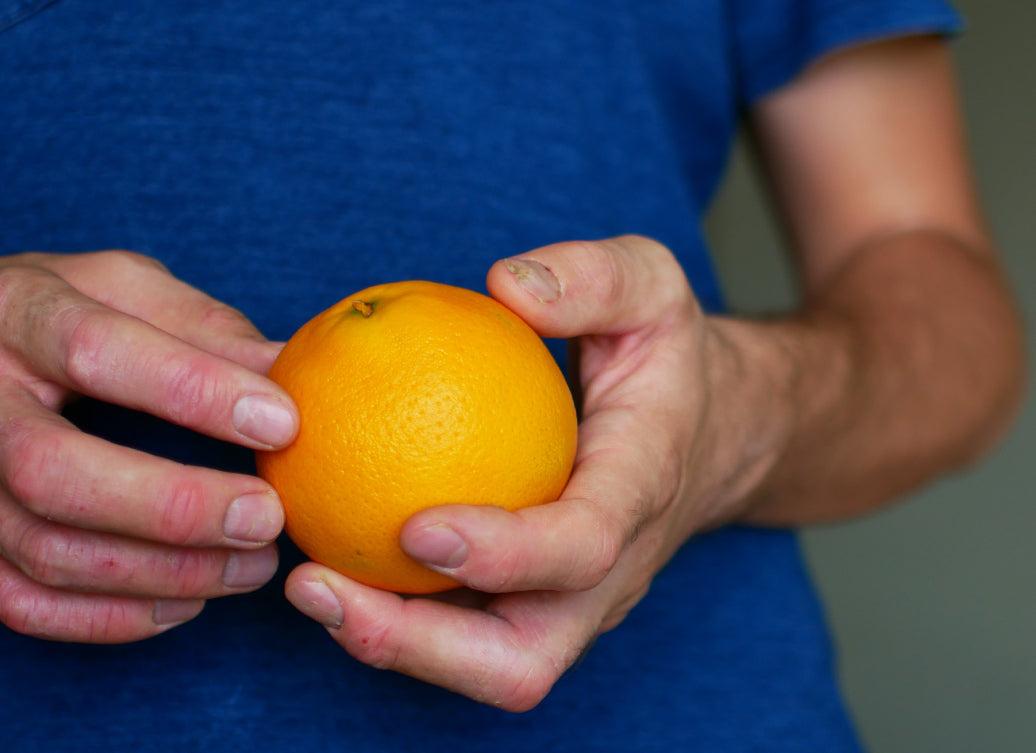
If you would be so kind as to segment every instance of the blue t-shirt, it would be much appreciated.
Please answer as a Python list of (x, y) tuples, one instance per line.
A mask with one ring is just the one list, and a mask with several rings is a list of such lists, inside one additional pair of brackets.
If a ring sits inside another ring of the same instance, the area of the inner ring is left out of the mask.
[[(834, 47), (895, 34), (952, 31), (959, 20), (941, 0), (545, 0), (469, 3), (456, 0), (261, 0), (0, 0), (0, 253), (128, 248), (158, 257), (177, 275), (243, 311), (271, 338), (286, 339), (303, 321), (357, 288), (393, 279), (424, 278), (480, 289), (491, 261), (554, 241), (639, 233), (661, 240), (677, 254), (707, 309), (723, 307), (700, 226), (743, 110)], [(213, 600), (196, 620), (153, 639), (117, 647), (65, 644), (28, 638), (0, 626), (0, 724), (4, 751), (399, 751), (824, 751), (859, 750), (839, 697), (824, 620), (792, 533), (733, 527), (691, 539), (621, 626), (604, 635), (534, 711), (519, 715), (495, 710), (426, 684), (358, 664), (282, 598), (283, 577), (301, 556), (284, 541), (281, 574), (257, 593)], [(187, 462), (238, 470), (252, 469), (251, 453), (88, 400), (72, 406), (68, 415), (90, 431)]]

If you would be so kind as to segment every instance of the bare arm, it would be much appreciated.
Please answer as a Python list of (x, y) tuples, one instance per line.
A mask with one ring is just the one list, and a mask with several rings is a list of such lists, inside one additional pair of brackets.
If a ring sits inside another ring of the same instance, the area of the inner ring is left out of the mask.
[(763, 101), (755, 114), (755, 131), (798, 260), (804, 300), (800, 311), (780, 321), (751, 323), (717, 321), (715, 328), (732, 368), (745, 380), (764, 378), (754, 391), (764, 403), (750, 407), (743, 402), (727, 407), (744, 419), (726, 424), (771, 441), (759, 462), (772, 463), (743, 501), (745, 520), (763, 524), (792, 525), (859, 514), (889, 502), (935, 476), (975, 460), (999, 437), (1017, 408), (1024, 381), (1023, 337), (1019, 320), (972, 188), (951, 62), (945, 45), (933, 39), (908, 39), (839, 53), (813, 67), (800, 81)]

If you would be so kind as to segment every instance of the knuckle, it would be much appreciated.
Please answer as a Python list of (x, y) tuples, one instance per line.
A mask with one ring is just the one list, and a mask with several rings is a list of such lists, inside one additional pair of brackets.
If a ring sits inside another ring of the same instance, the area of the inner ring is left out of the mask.
[(390, 624), (372, 620), (360, 626), (350, 636), (346, 644), (346, 649), (354, 658), (376, 669), (391, 669), (397, 666), (400, 652), (400, 647), (397, 641), (393, 639), (393, 632)]
[(213, 576), (212, 557), (206, 557), (201, 551), (180, 551), (169, 556), (167, 563), (169, 570), (167, 578), (169, 585), (168, 598), (187, 599), (208, 597), (222, 590), (213, 587)]
[(25, 526), (16, 541), (13, 554), (14, 562), (24, 573), (36, 583), (57, 588), (66, 587), (73, 584), (74, 580), (69, 564), (79, 558), (69, 537), (62, 535), (56, 527), (40, 522)]
[(13, 631), (26, 635), (42, 637), (44, 632), (39, 626), (44, 608), (42, 594), (29, 584), (13, 582), (13, 578), (0, 578), (0, 621)]
[(22, 284), (24, 272), (24, 268), (17, 266), (4, 266), (0, 268), (0, 316), (2, 321), (8, 321), (12, 301), (18, 297), (17, 292)]
[(87, 621), (84, 640), (89, 643), (104, 643), (119, 639), (114, 637), (122, 631), (124, 625), (131, 622), (131, 616), (124, 602), (114, 602), (99, 610)]
[(207, 425), (216, 419), (220, 409), (222, 396), (225, 390), (217, 370), (204, 359), (199, 357), (186, 359), (172, 367), (171, 371), (165, 375), (162, 399), (169, 416), (174, 422)]
[(52, 311), (61, 289), (68, 289), (55, 274), (26, 260), (21, 261), (0, 267), (0, 322), (9, 341), (18, 342), (22, 339), (20, 330), (31, 327), (36, 323), (48, 323), (52, 316)]
[(13, 418), (4, 423), (0, 430), (0, 468), (2, 468), (4, 484), (13, 497), (31, 512), (43, 517), (53, 516), (60, 501), (56, 491), (64, 488), (70, 473), (70, 461), (62, 429), (27, 418)]
[(210, 527), (209, 513), (204, 485), (198, 479), (182, 478), (174, 481), (168, 488), (167, 496), (158, 503), (157, 529), (155, 533), (161, 540), (180, 545), (190, 545), (204, 543), (210, 538), (207, 534)]
[(512, 712), (523, 712), (531, 710), (546, 698), (560, 675), (556, 665), (546, 657), (538, 653), (528, 652), (514, 668), (502, 678), (498, 692), (493, 703), (503, 709)]
[(96, 252), (92, 254), (114, 272), (132, 274), (141, 270), (156, 270), (168, 272), (168, 268), (158, 260), (151, 256), (123, 249), (110, 249)]
[(105, 356), (106, 350), (105, 346), (111, 342), (114, 334), (115, 319), (106, 309), (71, 305), (61, 311), (61, 316), (68, 320), (66, 329), (67, 333), (64, 345), (64, 373), (72, 388), (81, 392), (100, 377), (118, 366)]
[(201, 308), (197, 315), (202, 328), (209, 331), (220, 332), (241, 333), (250, 335), (257, 334), (243, 313), (230, 305), (214, 300), (208, 300)]
[(597, 299), (598, 304), (605, 308), (613, 307), (621, 301), (623, 276), (621, 260), (625, 252), (624, 246), (620, 242), (604, 240), (606, 241), (575, 241), (575, 255), (584, 279), (594, 282), (592, 288)]
[(622, 553), (635, 536), (637, 528), (637, 515), (633, 515), (632, 520), (615, 514), (602, 504), (587, 499), (580, 507), (581, 513), (586, 519), (580, 529), (589, 532), (585, 537), (586, 545), (579, 562), (569, 569), (572, 580), (568, 586), (581, 591), (595, 587), (611, 572)]
[(636, 235), (626, 235), (600, 242), (602, 256), (602, 273), (610, 274), (612, 282), (608, 303), (617, 305), (625, 298), (636, 296), (642, 301), (651, 302), (650, 310), (658, 315), (697, 312), (699, 307), (681, 264), (666, 246), (648, 237)]
[(573, 587), (579, 590), (587, 590), (595, 587), (601, 583), (613, 569), (624, 546), (608, 538), (601, 538), (594, 542), (594, 547), (578, 580)]
[(0, 310), (6, 308), (5, 304), (16, 298), (21, 297), (17, 294), (28, 286), (32, 286), (34, 281), (38, 284), (40, 280), (51, 275), (22, 259), (17, 261), (5, 263), (0, 268)]
[(487, 593), (504, 593), (523, 589), (527, 580), (531, 562), (525, 550), (520, 547), (499, 547), (492, 555), (491, 566), (476, 569), (468, 575), (467, 579), (470, 586)]

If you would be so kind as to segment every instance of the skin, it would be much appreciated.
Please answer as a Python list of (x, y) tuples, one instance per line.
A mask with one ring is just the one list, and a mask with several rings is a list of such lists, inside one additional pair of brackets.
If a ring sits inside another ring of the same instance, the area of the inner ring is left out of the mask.
[[(417, 677), (514, 712), (533, 708), (600, 632), (616, 627), (644, 594), (653, 576), (688, 536), (731, 521), (790, 527), (874, 511), (940, 474), (975, 461), (1000, 437), (1017, 408), (1024, 381), (1021, 327), (971, 187), (951, 63), (941, 42), (915, 39), (861, 47), (828, 57), (754, 108), (751, 125), (795, 250), (803, 293), (799, 309), (764, 321), (704, 316), (673, 255), (656, 242), (637, 236), (551, 245), (493, 265), (488, 275), (489, 291), (546, 336), (576, 339), (583, 415), (576, 469), (559, 502), (513, 513), (458, 504), (424, 511), (407, 522), (400, 543), (412, 555), (471, 587), (439, 598), (404, 598), (361, 585), (310, 562), (288, 577), (286, 596), (358, 660)], [(87, 394), (148, 410), (194, 429), (252, 447), (283, 447), (296, 432), (297, 414), (287, 397), (262, 376), (277, 351), (242, 316), (175, 280), (155, 262), (123, 251), (71, 256), (25, 255), (0, 260), (0, 619), (15, 630), (54, 639), (103, 642), (142, 639), (195, 616), (206, 599), (257, 587), (272, 574), (281, 513), (273, 492), (260, 479), (174, 465), (79, 434), (55, 412), (73, 394)], [(239, 400), (264, 395), (271, 407), (253, 411)], [(238, 515), (230, 503), (247, 499)]]

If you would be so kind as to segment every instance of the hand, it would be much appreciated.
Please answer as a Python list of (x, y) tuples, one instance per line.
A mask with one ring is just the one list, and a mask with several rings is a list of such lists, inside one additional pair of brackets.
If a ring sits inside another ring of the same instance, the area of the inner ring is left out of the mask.
[(283, 525), (283, 511), (273, 490), (258, 478), (184, 466), (81, 433), (58, 413), (74, 395), (85, 395), (149, 413), (220, 439), (259, 449), (286, 445), (296, 433), (297, 412), (288, 395), (263, 377), (277, 352), (241, 314), (175, 279), (156, 260), (123, 251), (76, 255), (25, 254), (0, 259), (0, 621), (19, 632), (52, 639), (92, 642), (123, 642), (148, 637), (199, 614), (205, 599), (254, 589), (270, 578), (278, 562), (273, 540)]
[(722, 350), (673, 256), (661, 246), (644, 238), (628, 237), (597, 243), (569, 243), (546, 247), (494, 265), (488, 278), (490, 292), (547, 337), (578, 337), (582, 411), (578, 455), (569, 484), (558, 502), (511, 513), (495, 508), (456, 505), (434, 508), (415, 515), (404, 527), (400, 543), (408, 553), (472, 588), (435, 598), (407, 598), (366, 587), (312, 562), (289, 575), (287, 597), (302, 611), (324, 624), (346, 651), (365, 663), (402, 672), (515, 712), (534, 707), (599, 633), (617, 625), (646, 592), (654, 575), (690, 534), (733, 513), (715, 506), (705, 469), (716, 458), (705, 429), (711, 423), (711, 392)]

